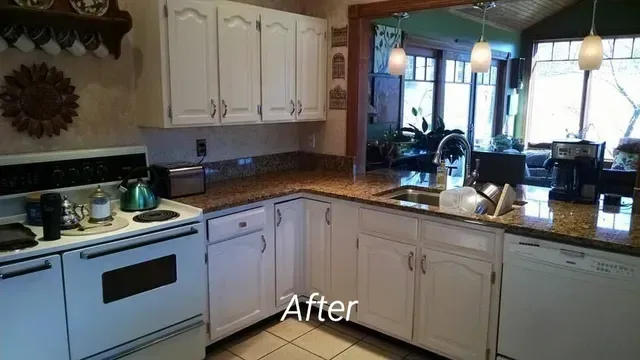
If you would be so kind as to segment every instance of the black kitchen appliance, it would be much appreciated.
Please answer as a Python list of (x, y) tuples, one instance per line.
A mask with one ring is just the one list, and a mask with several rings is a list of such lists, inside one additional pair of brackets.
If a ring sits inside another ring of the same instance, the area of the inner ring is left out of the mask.
[(600, 178), (604, 163), (604, 155), (606, 143), (593, 142), (585, 140), (567, 140), (552, 142), (552, 152), (549, 164), (553, 171), (552, 188), (549, 193), (549, 200), (556, 200), (590, 204), (598, 202), (601, 193)]

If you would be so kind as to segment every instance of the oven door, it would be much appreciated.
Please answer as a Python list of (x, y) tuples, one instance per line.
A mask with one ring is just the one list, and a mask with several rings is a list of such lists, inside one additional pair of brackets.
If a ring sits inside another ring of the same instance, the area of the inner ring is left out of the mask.
[(64, 277), (68, 314), (69, 340), (72, 360), (81, 359), (122, 345), (204, 313), (206, 308), (206, 293), (205, 236), (202, 223), (157, 232), (63, 254)]

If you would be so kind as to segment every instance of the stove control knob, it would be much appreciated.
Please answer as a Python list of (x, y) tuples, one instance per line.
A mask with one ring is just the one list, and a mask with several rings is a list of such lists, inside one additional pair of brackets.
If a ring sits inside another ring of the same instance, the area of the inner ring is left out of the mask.
[(99, 165), (96, 170), (97, 177), (100, 179), (105, 179), (107, 176), (108, 172), (108, 168), (104, 165)]
[(85, 166), (82, 171), (83, 179), (87, 181), (91, 180), (93, 177), (94, 173), (93, 169), (89, 166)]
[(61, 184), (64, 177), (64, 173), (62, 170), (58, 169), (55, 169), (52, 174), (52, 178), (55, 184)]
[(75, 168), (70, 168), (68, 171), (68, 178), (71, 184), (75, 184), (78, 183), (80, 174), (78, 170)]

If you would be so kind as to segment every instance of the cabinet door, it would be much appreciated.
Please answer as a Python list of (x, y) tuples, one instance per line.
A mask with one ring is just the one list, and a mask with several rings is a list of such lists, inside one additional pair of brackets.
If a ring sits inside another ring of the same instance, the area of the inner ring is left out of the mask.
[(406, 340), (411, 340), (412, 336), (415, 277), (414, 271), (415, 267), (416, 247), (367, 235), (359, 234), (358, 263), (358, 320), (366, 324)]
[(3, 312), (0, 316), (0, 359), (69, 359), (65, 304), (62, 274), (61, 258), (56, 255), (0, 267), (0, 308)]
[(260, 116), (258, 110), (260, 103), (260, 58), (258, 28), (259, 13), (253, 7), (231, 2), (223, 2), (218, 5), (218, 22), (219, 62), (221, 111), (222, 123), (254, 123), (260, 121)]
[(216, 17), (214, 4), (202, 1), (188, 0), (168, 0), (168, 29), (172, 118), (173, 125), (197, 125), (214, 124), (219, 122), (218, 78), (217, 55)]
[(327, 66), (326, 49), (326, 21), (321, 19), (301, 18), (297, 21), (297, 85), (296, 89), (297, 93), (297, 120), (322, 120), (326, 118), (325, 104), (326, 102), (326, 70)]
[(302, 220), (303, 206), (303, 200), (296, 200), (275, 205), (276, 213), (275, 212), (276, 232), (275, 243), (276, 261), (276, 307), (287, 305), (290, 301), (292, 296), (300, 293), (304, 284), (303, 273), (303, 224)]
[(244, 327), (268, 315), (268, 274), (269, 268), (267, 256), (274, 256), (268, 249), (266, 240), (262, 232), (257, 232), (208, 246), (208, 254), (210, 324), (211, 324), (211, 340), (220, 338)]
[(261, 46), (262, 74), (262, 121), (295, 121), (295, 70), (295, 48), (296, 44), (295, 37), (295, 19), (292, 14), (273, 11), (265, 11), (262, 15)]
[(487, 346), (489, 320), (492, 264), (459, 256), (423, 249), (421, 259), (420, 290), (418, 312), (417, 338), (420, 343), (453, 358), (466, 359), (484, 359)]
[(329, 289), (329, 278), (331, 234), (331, 204), (312, 200), (305, 200), (304, 222), (305, 228), (305, 265), (306, 289), (308, 294), (317, 293), (321, 295), (328, 295)]
[[(357, 294), (357, 275), (358, 253), (357, 247), (358, 227), (358, 215), (359, 207), (357, 204), (341, 202), (333, 202), (331, 205), (331, 228), (330, 273), (330, 288), (329, 295), (331, 301), (342, 301), (345, 305), (358, 299)], [(352, 312), (351, 317), (355, 316)]]

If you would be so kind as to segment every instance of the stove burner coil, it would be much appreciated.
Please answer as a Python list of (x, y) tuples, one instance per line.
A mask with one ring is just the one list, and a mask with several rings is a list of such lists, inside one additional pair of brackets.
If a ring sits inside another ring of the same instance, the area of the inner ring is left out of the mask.
[(142, 223), (161, 222), (170, 220), (176, 218), (180, 216), (180, 214), (174, 211), (166, 210), (155, 210), (151, 211), (148, 211), (140, 214), (134, 217), (133, 219), (135, 222)]

